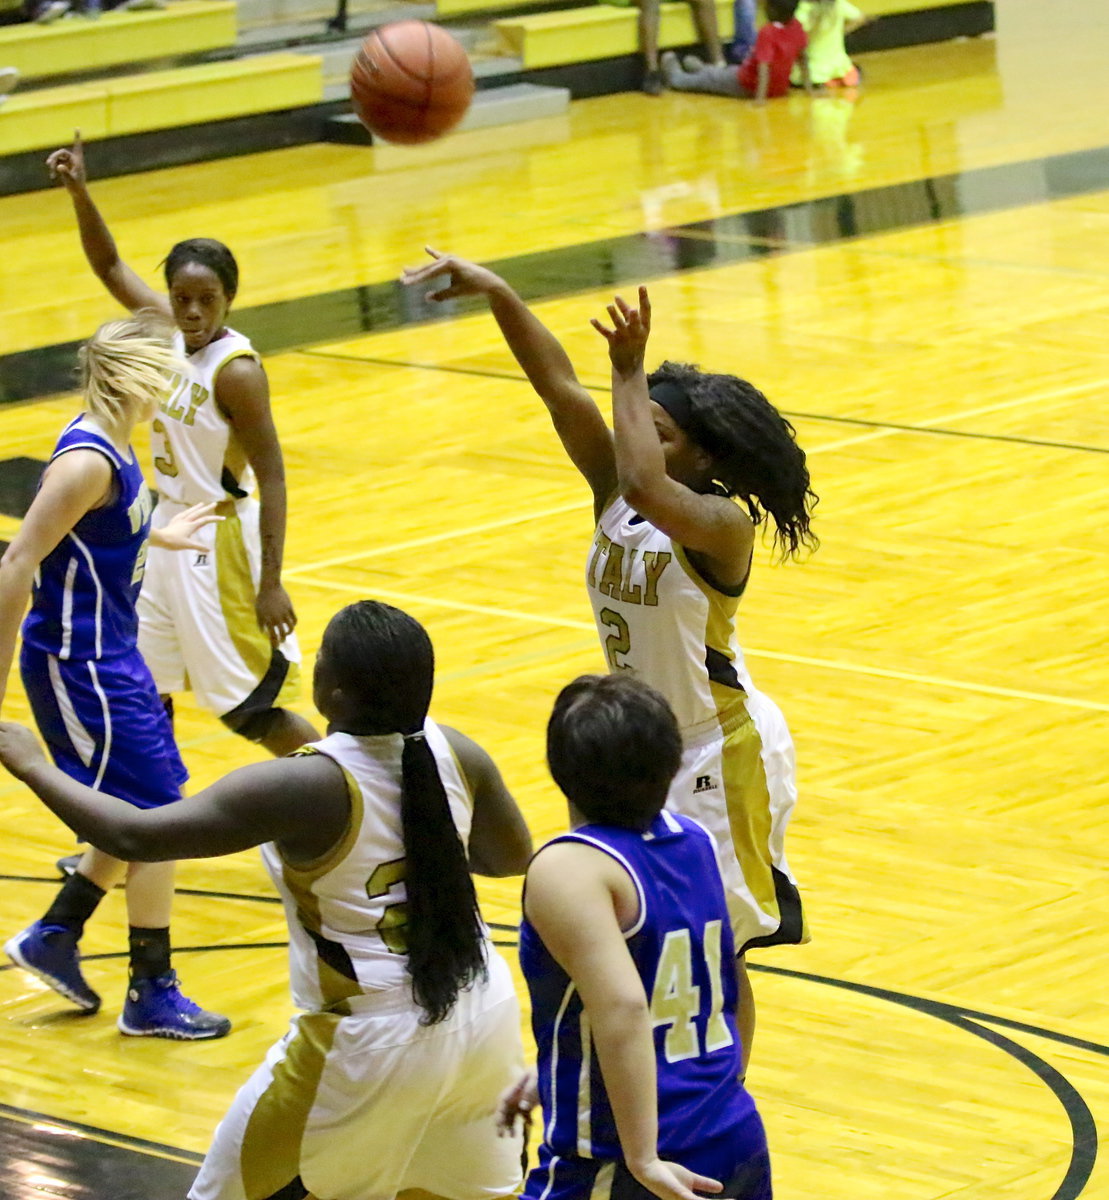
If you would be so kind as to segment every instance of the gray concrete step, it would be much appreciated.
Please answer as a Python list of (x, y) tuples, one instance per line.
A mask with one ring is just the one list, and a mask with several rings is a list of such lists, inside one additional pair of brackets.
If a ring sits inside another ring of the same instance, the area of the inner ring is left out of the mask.
[[(524, 83), (517, 83), (478, 91), (466, 116), (458, 127), (459, 131), (482, 129), (566, 114), (569, 108), (570, 94), (569, 89)], [(360, 124), (354, 113), (338, 115), (328, 121), (325, 140), (353, 144), (378, 144)]]

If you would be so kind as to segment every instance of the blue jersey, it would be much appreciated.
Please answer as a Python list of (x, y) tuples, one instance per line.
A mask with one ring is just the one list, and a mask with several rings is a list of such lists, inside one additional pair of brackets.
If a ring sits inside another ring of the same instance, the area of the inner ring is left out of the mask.
[(134, 650), (137, 644), (136, 602), (143, 574), (152, 507), (151, 497), (133, 450), (124, 457), (91, 420), (83, 416), (72, 421), (61, 434), (50, 461), (77, 448), (100, 452), (111, 464), (113, 479), (112, 498), (103, 506), (86, 513), (41, 564), (35, 578), (31, 608), (23, 626), (23, 643), (64, 660), (91, 661), (113, 658)]
[[(760, 1127), (751, 1096), (740, 1086), (740, 1043), (735, 1022), (737, 991), (733, 942), (723, 888), (711, 836), (695, 821), (663, 810), (646, 832), (588, 824), (555, 840), (584, 841), (611, 855), (631, 876), (640, 897), (638, 922), (624, 935), (650, 1004), (656, 1050), (660, 1154), (698, 1170), (716, 1161), (715, 1147), (734, 1155), (741, 1128)], [(545, 1117), (541, 1164), (564, 1159), (621, 1159), (621, 1152), (613, 1116), (591, 1040), (588, 1019), (574, 984), (545, 948), (534, 928), (525, 919), (521, 926), (520, 963), (531, 994), (533, 1030), (538, 1050), (539, 1091)]]

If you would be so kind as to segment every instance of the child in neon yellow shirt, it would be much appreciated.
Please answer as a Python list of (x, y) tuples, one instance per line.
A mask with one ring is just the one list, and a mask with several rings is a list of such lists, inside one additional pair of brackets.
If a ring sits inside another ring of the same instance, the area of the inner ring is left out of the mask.
[[(869, 18), (849, 0), (800, 0), (796, 14), (808, 36), (808, 65), (813, 86), (854, 87), (860, 82), (860, 72), (848, 56), (844, 41), (846, 34), (866, 23)], [(803, 82), (799, 69), (795, 69), (790, 81), (795, 85)]]

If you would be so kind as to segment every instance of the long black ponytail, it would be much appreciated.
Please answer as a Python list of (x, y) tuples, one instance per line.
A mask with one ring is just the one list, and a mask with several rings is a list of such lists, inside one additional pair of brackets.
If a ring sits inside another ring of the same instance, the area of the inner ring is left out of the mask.
[(406, 862), (405, 874), (408, 966), (415, 1000), (424, 1010), (423, 1024), (440, 1023), (451, 1011), (460, 991), (486, 974), (483, 928), (466, 852), (456, 828), (435, 758), (423, 732), (433, 686), (434, 654), (430, 638), (420, 623), (401, 610), (377, 601), (362, 601), (344, 608), (329, 622), (322, 644), (337, 684), (360, 711), (359, 727), (351, 732), (376, 735), (395, 733), (403, 734), (401, 820)]

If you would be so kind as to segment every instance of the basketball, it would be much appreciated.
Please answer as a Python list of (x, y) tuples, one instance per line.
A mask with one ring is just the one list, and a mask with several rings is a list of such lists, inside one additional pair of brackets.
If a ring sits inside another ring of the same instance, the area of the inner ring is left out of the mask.
[(451, 34), (437, 25), (418, 20), (406, 20), (382, 26), (368, 35), (356, 55), (351, 70), (351, 99), (356, 116), (372, 134), (397, 144), (417, 144), (435, 140), (457, 125), (467, 111), (474, 92), (473, 72), (465, 50)]

